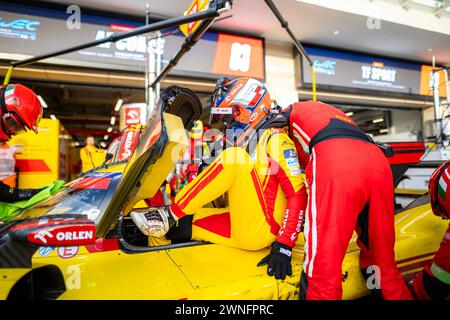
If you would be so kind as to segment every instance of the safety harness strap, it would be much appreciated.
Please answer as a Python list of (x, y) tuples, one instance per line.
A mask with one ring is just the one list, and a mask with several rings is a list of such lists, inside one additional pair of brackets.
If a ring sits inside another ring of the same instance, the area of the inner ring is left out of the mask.
[(324, 128), (319, 131), (309, 142), (309, 149), (312, 154), (312, 150), (316, 144), (328, 140), (338, 138), (349, 138), (361, 140), (371, 143), (375, 143), (370, 136), (366, 135), (360, 128), (356, 126), (337, 119), (331, 119), (329, 124)]

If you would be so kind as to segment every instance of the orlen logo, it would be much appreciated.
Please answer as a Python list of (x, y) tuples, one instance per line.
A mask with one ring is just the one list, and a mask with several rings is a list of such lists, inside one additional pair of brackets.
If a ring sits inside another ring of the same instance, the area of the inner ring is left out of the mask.
[(120, 155), (120, 161), (129, 159), (132, 153), (133, 141), (134, 135), (135, 137), (135, 132), (131, 131), (129, 131), (126, 136), (124, 146), (124, 150)]
[(33, 231), (28, 234), (27, 239), (30, 243), (34, 243), (43, 246), (75, 246), (93, 244), (95, 241), (95, 224), (93, 223), (65, 225), (47, 227), (39, 230)]
[(92, 231), (68, 231), (64, 232), (58, 232), (56, 235), (56, 239), (59, 241), (80, 240), (90, 240), (94, 239), (94, 232)]
[(16, 29), (21, 30), (36, 31), (36, 26), (40, 25), (40, 21), (35, 21), (24, 19), (18, 19), (8, 22), (4, 21), (1, 17), (0, 20), (0, 27), (7, 28)]

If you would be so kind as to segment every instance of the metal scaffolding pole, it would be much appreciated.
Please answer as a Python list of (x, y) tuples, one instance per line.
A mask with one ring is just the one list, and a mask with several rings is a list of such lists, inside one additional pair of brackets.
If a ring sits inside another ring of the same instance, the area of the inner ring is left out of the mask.
[[(153, 88), (157, 87), (162, 79), (177, 65), (180, 60), (198, 41), (207, 29), (211, 26), (214, 21), (216, 17), (214, 17), (203, 20), (200, 24), (185, 40), (181, 48), (169, 62), (166, 66), (152, 83), (150, 86)], [(225, 4), (221, 12), (227, 11), (231, 8), (231, 4), (229, 2), (225, 2)]]

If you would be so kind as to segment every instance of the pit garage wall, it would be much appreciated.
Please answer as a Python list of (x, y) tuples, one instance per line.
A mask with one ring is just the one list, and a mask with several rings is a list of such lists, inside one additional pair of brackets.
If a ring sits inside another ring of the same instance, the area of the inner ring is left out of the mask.
[(414, 110), (391, 110), (389, 131), (388, 140), (393, 141), (417, 141), (418, 134), (422, 131), (423, 126), (422, 119), (422, 110)]
[[(401, 141), (415, 141), (418, 132), (423, 131), (426, 138), (434, 135), (432, 127), (434, 116), (432, 91), (429, 86), (432, 67), (415, 62), (373, 56), (365, 54), (314, 46), (306, 46), (306, 50), (310, 53), (316, 65), (318, 86), (318, 100), (333, 104), (337, 103), (346, 106), (366, 106), (370, 108), (378, 108), (390, 111), (389, 138)], [(300, 100), (311, 99), (311, 84), (310, 69), (302, 58), (296, 55), (297, 85)], [(391, 85), (377, 86), (372, 85), (379, 81), (368, 81), (374, 79), (361, 75), (361, 68), (370, 68), (390, 72), (395, 72), (394, 80), (382, 79), (385, 84), (392, 81)], [(446, 89), (442, 80), (439, 92), (443, 104), (447, 98), (445, 92), (450, 92), (448, 81)], [(440, 79), (448, 79), (442, 70), (439, 73)]]
[[(298, 66), (294, 56), (294, 48), (290, 45), (266, 41), (265, 55), (266, 73), (266, 84), (272, 97), (283, 107), (285, 107), (298, 100), (297, 78), (296, 69)], [(416, 136), (408, 134), (408, 132), (422, 130), (422, 110), (416, 107), (406, 110), (392, 109), (389, 128), (392, 135), (397, 137), (402, 140), (408, 139), (412, 141), (416, 140)], [(303, 99), (310, 99), (310, 90), (305, 88), (300, 90), (305, 93), (299, 96)], [(433, 117), (433, 109), (432, 107), (425, 110), (424, 116), (425, 120), (429, 118), (429, 110), (431, 110), (431, 117)], [(324, 92), (319, 89), (319, 99)], [(335, 102), (341, 99), (334, 97)], [(329, 100), (323, 96), (324, 100)], [(357, 101), (360, 103), (365, 101)]]
[[(280, 106), (285, 107), (298, 100), (297, 77), (296, 72), (298, 65), (294, 57), (295, 53), (292, 45), (266, 41), (265, 53), (266, 77), (266, 85), (272, 97), (277, 101)], [(426, 121), (434, 118), (433, 108), (429, 107), (424, 110), (422, 115), (422, 109), (416, 106), (405, 110), (395, 109), (391, 109), (391, 114), (389, 127), (390, 133), (390, 137), (398, 139), (402, 141), (416, 141), (418, 136), (410, 133), (422, 130), (423, 126), (422, 119)], [(346, 100), (339, 97), (329, 98), (323, 90), (318, 90), (320, 100), (321, 97), (326, 101), (331, 100), (330, 103), (341, 101), (349, 102), (350, 98)], [(306, 88), (301, 90), (300, 99), (311, 99), (310, 90)], [(386, 103), (378, 106), (386, 110), (386, 105), (391, 106), (392, 100)], [(360, 100), (355, 97), (353, 103), (364, 104), (364, 99)], [(371, 105), (371, 101), (366, 100), (365, 104)], [(399, 103), (399, 101), (394, 102)]]
[(296, 86), (296, 71), (293, 49), (292, 45), (281, 44), (273, 42), (266, 41), (265, 55), (266, 75), (266, 84), (273, 99), (275, 99), (280, 106), (286, 107), (294, 102), (298, 101), (298, 98)]

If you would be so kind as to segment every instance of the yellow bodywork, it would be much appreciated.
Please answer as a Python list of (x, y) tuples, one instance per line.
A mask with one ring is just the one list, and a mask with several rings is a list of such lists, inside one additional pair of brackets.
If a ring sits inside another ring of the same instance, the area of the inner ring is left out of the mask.
[[(256, 267), (260, 259), (268, 253), (268, 249), (255, 252), (246, 251), (213, 244), (197, 245), (180, 248), (164, 249), (141, 253), (128, 254), (119, 250), (91, 253), (84, 247), (80, 247), (78, 253), (73, 257), (66, 259), (59, 257), (57, 248), (44, 258), (38, 251), (33, 258), (33, 268), (48, 265), (55, 265), (61, 270), (64, 276), (67, 291), (61, 295), (59, 299), (297, 299), (299, 292), (299, 280), (303, 255), (303, 239), (300, 238), (294, 251), (293, 262), (293, 276), (282, 281), (266, 275), (266, 267)], [(399, 268), (406, 277), (420, 270), (424, 262), (430, 260), (436, 251), (447, 226), (446, 222), (433, 215), (428, 204), (401, 213), (396, 216), (396, 232), (397, 238), (395, 250)], [(344, 299), (356, 299), (368, 294), (365, 283), (359, 269), (358, 261), (359, 251), (354, 238), (350, 244), (342, 268), (343, 277)], [(27, 272), (27, 269), (0, 269), (0, 298), (6, 298), (9, 290), (16, 281)]]
[[(190, 243), (180, 247), (170, 246), (151, 247), (148, 251), (128, 253), (119, 249), (107, 251), (97, 251), (83, 247), (41, 249), (35, 253), (32, 259), (32, 269), (46, 266), (56, 266), (63, 274), (66, 290), (59, 298), (64, 299), (297, 299), (299, 294), (299, 281), (303, 256), (304, 237), (300, 236), (293, 255), (293, 276), (282, 281), (266, 275), (267, 267), (256, 267), (257, 263), (268, 253), (269, 249), (252, 252), (213, 244)], [(429, 204), (425, 204), (400, 213), (396, 217), (396, 259), (401, 272), (406, 276), (410, 276), (422, 268), (423, 263), (431, 259), (438, 248), (447, 223), (432, 214)], [(356, 233), (349, 245), (342, 268), (343, 278), (344, 299), (356, 299), (369, 294), (359, 268), (359, 249), (356, 244)], [(181, 154), (187, 145), (185, 137), (177, 137), (169, 132), (169, 141), (165, 150), (161, 157), (147, 169), (148, 174), (143, 176), (141, 183), (146, 190), (156, 191), (171, 168), (168, 152)], [(31, 269), (0, 269), (0, 298), (5, 299), (15, 283)], [(126, 201), (125, 208), (131, 208), (144, 198), (151, 196), (140, 191)], [(127, 171), (128, 167), (123, 165), (110, 167), (101, 171)], [(177, 119), (168, 117), (165, 125), (177, 127)], [(174, 147), (178, 144), (183, 146), (178, 150)], [(125, 216), (130, 209), (121, 211)]]

